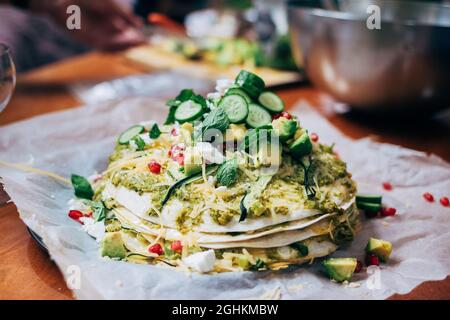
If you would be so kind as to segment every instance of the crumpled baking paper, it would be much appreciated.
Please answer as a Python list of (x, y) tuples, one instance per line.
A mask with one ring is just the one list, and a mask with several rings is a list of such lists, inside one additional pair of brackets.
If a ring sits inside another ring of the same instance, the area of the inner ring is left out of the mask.
[(74, 84), (69, 87), (70, 90), (78, 100), (85, 104), (95, 104), (120, 99), (134, 97), (171, 98), (173, 97), (184, 88), (192, 88), (196, 93), (205, 94), (214, 88), (214, 83), (207, 80), (197, 79), (181, 74), (173, 72), (159, 72), (139, 75), (133, 75), (95, 83), (86, 82), (82, 82)]
[[(322, 142), (336, 143), (336, 150), (345, 161), (359, 184), (359, 190), (383, 194), (385, 203), (398, 209), (397, 216), (380, 219), (363, 220), (363, 230), (351, 244), (340, 249), (334, 256), (355, 257), (363, 260), (365, 243), (371, 236), (391, 241), (394, 247), (392, 258), (378, 270), (356, 274), (350, 284), (333, 283), (324, 276), (319, 263), (279, 271), (230, 273), (212, 275), (190, 274), (166, 268), (115, 261), (99, 258), (97, 242), (84, 232), (80, 225), (67, 217), (68, 201), (72, 196), (72, 189), (49, 178), (0, 166), (0, 175), (4, 181), (6, 190), (17, 206), (23, 221), (43, 237), (52, 257), (70, 284), (79, 288), (73, 290), (78, 299), (255, 299), (259, 298), (280, 299), (384, 299), (395, 293), (407, 293), (423, 281), (444, 279), (450, 272), (450, 208), (442, 207), (439, 202), (429, 203), (422, 199), (423, 192), (432, 192), (437, 199), (450, 189), (450, 165), (438, 157), (388, 144), (381, 144), (365, 139), (355, 141), (345, 137), (305, 103), (299, 103), (292, 112), (299, 116), (303, 125), (319, 135)], [(0, 160), (25, 163), (68, 177), (72, 172), (86, 176), (106, 168), (108, 155), (112, 150), (117, 135), (129, 126), (147, 119), (163, 120), (167, 110), (160, 100), (134, 98), (40, 116), (0, 128)], [(389, 192), (381, 189), (382, 181), (389, 181), (395, 188)], [(79, 273), (81, 282), (75, 278)]]

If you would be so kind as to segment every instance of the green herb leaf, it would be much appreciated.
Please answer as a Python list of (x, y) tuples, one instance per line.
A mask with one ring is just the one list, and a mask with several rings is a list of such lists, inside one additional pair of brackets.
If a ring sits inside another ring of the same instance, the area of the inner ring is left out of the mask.
[(145, 149), (145, 145), (146, 145), (144, 140), (139, 136), (136, 136), (133, 140), (135, 143), (137, 147), (137, 151), (141, 151)]
[(161, 132), (157, 124), (155, 122), (151, 128), (149, 132), (149, 137), (152, 139), (157, 139), (161, 134)]
[(75, 195), (79, 198), (88, 199), (88, 200), (92, 200), (94, 193), (94, 192), (88, 180), (85, 178), (81, 176), (74, 174), (71, 175), (71, 180), (74, 190)]
[(175, 113), (177, 109), (178, 105), (172, 105), (174, 106), (170, 106), (169, 112), (167, 117), (164, 123), (165, 125), (169, 125), (175, 123)]
[(262, 260), (259, 258), (257, 258), (255, 264), (251, 265), (250, 269), (254, 271), (256, 271), (260, 269), (266, 268), (266, 263)]
[(238, 174), (238, 163), (236, 158), (233, 158), (221, 164), (218, 169), (216, 177), (219, 184), (223, 186), (230, 186), (236, 182)]
[(309, 250), (307, 246), (301, 243), (297, 242), (292, 244), (289, 246), (297, 250), (301, 255), (302, 256), (307, 256), (309, 254)]
[(225, 112), (223, 108), (218, 107), (210, 112), (203, 121), (201, 127), (200, 136), (203, 140), (204, 133), (209, 130), (211, 129), (215, 129), (220, 131), (223, 132), (229, 127), (230, 123), (228, 117)]
[(96, 221), (101, 221), (105, 219), (106, 217), (106, 209), (103, 203), (101, 202), (93, 202), (91, 206), (93, 210), (93, 217), (95, 220)]

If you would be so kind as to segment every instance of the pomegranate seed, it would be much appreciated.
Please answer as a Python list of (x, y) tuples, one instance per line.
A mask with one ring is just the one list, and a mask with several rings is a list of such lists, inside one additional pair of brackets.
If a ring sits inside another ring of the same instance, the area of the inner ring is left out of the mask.
[(315, 133), (312, 133), (310, 136), (310, 137), (313, 142), (317, 142), (319, 140), (319, 136)]
[(181, 241), (177, 240), (171, 243), (171, 249), (176, 252), (181, 253), (182, 251), (182, 245)]
[(161, 166), (158, 162), (154, 161), (151, 161), (148, 165), (148, 167), (150, 171), (151, 172), (155, 174), (160, 174), (161, 172)]
[(445, 197), (441, 197), (440, 200), (440, 202), (443, 206), (448, 207), (450, 204), (449, 198), (444, 196)]
[(184, 164), (184, 155), (183, 153), (179, 153), (176, 157), (176, 160), (180, 166), (183, 166)]
[(155, 244), (149, 247), (149, 249), (148, 249), (150, 253), (154, 253), (158, 255), (160, 255), (164, 254), (164, 252), (161, 245), (158, 243)]
[(394, 208), (388, 207), (390, 208), (385, 208), (383, 207), (381, 211), (381, 216), (385, 217), (390, 216), (394, 216), (396, 213), (396, 209)]
[(374, 265), (379, 266), (379, 258), (374, 254), (368, 254), (366, 257), (366, 265), (369, 266)]
[(428, 192), (427, 192), (423, 194), (424, 199), (429, 202), (433, 202), (434, 200), (434, 198), (432, 194)]
[(175, 128), (174, 127), (171, 131), (171, 135), (173, 136), (177, 136), (178, 134), (178, 130)]
[(359, 260), (357, 260), (357, 264), (354, 272), (357, 273), (361, 272), (361, 271), (363, 267), (363, 265), (361, 261)]
[(177, 160), (176, 158), (178, 154), (182, 152), (184, 149), (184, 147), (180, 145), (176, 144), (172, 146), (167, 155), (175, 161)]
[(392, 185), (388, 182), (383, 182), (382, 185), (385, 190), (389, 191), (393, 189)]
[(281, 114), (281, 116), (289, 120), (293, 119), (292, 118), (292, 115), (285, 111), (284, 110)]
[(72, 219), (81, 223), (82, 223), (79, 219), (85, 215), (80, 211), (76, 210), (70, 210), (68, 214), (68, 216)]

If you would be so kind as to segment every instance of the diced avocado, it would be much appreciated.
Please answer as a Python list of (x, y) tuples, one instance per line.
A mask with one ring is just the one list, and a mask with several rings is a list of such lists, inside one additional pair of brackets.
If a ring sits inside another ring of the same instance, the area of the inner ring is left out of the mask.
[(189, 146), (190, 145), (192, 144), (192, 139), (193, 127), (192, 123), (186, 122), (187, 123), (183, 123), (180, 127), (180, 133), (182, 137), (185, 144)]
[[(255, 216), (259, 216), (263, 214), (266, 209), (263, 205), (259, 200), (267, 186), (270, 182), (273, 176), (269, 175), (261, 175), (258, 179), (251, 187), (250, 191), (243, 199), (242, 203), (244, 208), (248, 210)], [(243, 208), (241, 208), (241, 212), (242, 210)]]
[(383, 262), (386, 262), (389, 258), (391, 254), (392, 250), (392, 245), (390, 242), (380, 239), (370, 238), (366, 247), (366, 252), (374, 254)]
[(328, 276), (332, 279), (336, 281), (341, 282), (346, 280), (350, 280), (356, 268), (357, 264), (357, 258), (331, 258), (323, 261), (322, 263)]
[(189, 176), (199, 172), (201, 172), (202, 168), (201, 166), (202, 160), (201, 154), (194, 148), (193, 147), (189, 147), (185, 149), (184, 158), (184, 175)]
[(290, 153), (297, 159), (302, 157), (311, 153), (312, 149), (312, 144), (309, 137), (307, 132), (304, 132), (301, 136), (294, 141), (289, 147)]
[(248, 258), (244, 255), (237, 257), (237, 262), (238, 266), (244, 269), (245, 270), (249, 269), (250, 265)]
[(247, 132), (247, 130), (245, 124), (230, 124), (229, 128), (226, 131), (226, 141), (238, 141), (238, 142), (243, 140)]
[(290, 120), (284, 117), (279, 118), (272, 121), (272, 126), (276, 133), (279, 137), (282, 142), (286, 141), (293, 137), (296, 131), (297, 127), (297, 122), (294, 120)]
[(107, 256), (111, 258), (118, 258), (122, 259), (125, 258), (126, 254), (126, 250), (123, 242), (122, 237), (120, 232), (107, 232), (101, 243), (101, 256)]

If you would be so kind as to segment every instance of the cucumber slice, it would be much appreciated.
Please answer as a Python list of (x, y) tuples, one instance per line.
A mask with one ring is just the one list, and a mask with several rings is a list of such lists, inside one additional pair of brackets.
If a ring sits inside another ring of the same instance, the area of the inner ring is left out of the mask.
[(246, 122), (250, 127), (255, 128), (270, 124), (272, 120), (272, 118), (269, 112), (265, 109), (257, 104), (251, 103), (248, 108), (248, 115), (246, 121)]
[(290, 153), (296, 158), (299, 159), (304, 156), (310, 154), (312, 150), (312, 144), (307, 132), (305, 132), (289, 146)]
[(178, 122), (182, 123), (194, 120), (201, 116), (204, 112), (202, 105), (191, 100), (186, 100), (188, 101), (185, 101), (180, 104), (175, 112), (174, 116), (175, 118)]
[(261, 94), (258, 98), (259, 103), (264, 107), (270, 111), (276, 113), (278, 113), (284, 110), (284, 103), (280, 97), (274, 93), (272, 92), (266, 91)]
[(245, 99), (248, 104), (252, 103), (252, 100), (248, 94), (243, 90), (239, 88), (236, 88), (232, 87), (226, 91), (226, 95), (234, 95), (236, 94), (241, 96)]
[(248, 109), (248, 105), (244, 97), (240, 95), (234, 94), (232, 95), (227, 95), (219, 102), (219, 107), (223, 107), (226, 114), (228, 118), (231, 123), (239, 123), (244, 121), (247, 117), (249, 111)]
[(357, 203), (357, 207), (360, 209), (371, 212), (377, 212), (381, 210), (381, 204), (376, 203), (358, 202)]
[(129, 143), (134, 137), (140, 134), (145, 130), (144, 126), (140, 125), (136, 125), (129, 128), (120, 135), (118, 139), (119, 144), (120, 144), (124, 145)]
[(356, 202), (364, 202), (368, 203), (381, 204), (382, 202), (382, 196), (380, 195), (362, 194), (357, 194), (356, 197)]
[(265, 88), (265, 84), (263, 80), (258, 76), (250, 72), (243, 70), (241, 70), (235, 80), (235, 83), (239, 86), (246, 92), (251, 96), (249, 97), (257, 98)]

